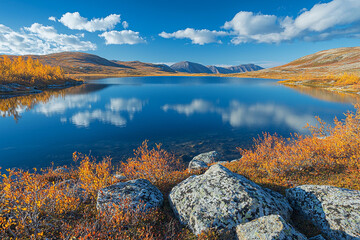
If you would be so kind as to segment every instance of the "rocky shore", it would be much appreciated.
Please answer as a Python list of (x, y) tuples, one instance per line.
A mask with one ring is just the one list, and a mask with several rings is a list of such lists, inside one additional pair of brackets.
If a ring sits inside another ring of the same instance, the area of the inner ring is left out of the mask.
[(25, 95), (29, 94), (33, 94), (40, 93), (45, 90), (56, 89), (63, 89), (83, 84), (85, 83), (82, 81), (66, 81), (65, 83), (61, 84), (53, 84), (45, 86), (40, 87), (38, 86), (28, 86), (23, 84), (15, 83), (8, 83), (0, 84), (0, 99), (4, 98), (8, 98), (12, 97)]
[[(193, 158), (189, 165), (189, 171), (201, 168), (207, 169), (202, 175), (193, 175), (173, 187), (169, 195), (165, 196), (153, 185), (148, 180), (140, 179), (127, 181), (124, 179), (120, 182), (100, 190), (98, 194), (97, 207), (99, 211), (108, 211), (110, 215), (114, 208), (123, 209), (124, 200), (129, 201), (127, 206), (145, 211), (162, 207), (164, 198), (168, 198), (172, 211), (181, 223), (189, 228), (196, 236), (207, 230), (216, 230), (227, 236), (227, 239), (252, 240), (262, 239), (271, 240), (290, 240), (294, 239), (303, 240), (309, 239), (316, 240), (326, 239), (331, 240), (351, 240), (360, 239), (360, 191), (321, 185), (303, 185), (287, 189), (285, 196), (279, 193), (260, 186), (240, 175), (232, 172), (226, 168), (226, 162), (222, 162), (220, 156), (217, 152), (213, 151)], [(299, 231), (293, 221), (294, 215), (313, 224), (321, 234), (308, 238), (309, 233)]]

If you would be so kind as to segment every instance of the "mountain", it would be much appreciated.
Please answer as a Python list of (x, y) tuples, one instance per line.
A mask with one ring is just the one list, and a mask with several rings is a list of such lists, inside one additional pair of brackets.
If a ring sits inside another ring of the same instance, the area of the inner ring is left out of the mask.
[(284, 65), (268, 69), (260, 70), (260, 71), (238, 74), (239, 76), (260, 77), (283, 79), (295, 78), (300, 76), (304, 78), (310, 77), (311, 78), (325, 76), (333, 74), (338, 74), (346, 72), (360, 74), (360, 47), (347, 47), (345, 48), (339, 48), (322, 51), (302, 57)]
[[(45, 55), (28, 55), (22, 56), (25, 58), (30, 57), (43, 63), (53, 66), (59, 66), (63, 68), (65, 72), (70, 74), (85, 75), (113, 75), (130, 76), (153, 75), (162, 75), (176, 72), (166, 65), (158, 64), (145, 63), (137, 61), (111, 61), (96, 55), (86, 53), (76, 52), (60, 52), (62, 53), (57, 53)], [(17, 57), (12, 55), (7, 56), (11, 58)]]
[(262, 67), (252, 64), (246, 64), (237, 66), (225, 67), (214, 66), (212, 65), (208, 66), (200, 65), (202, 64), (186, 61), (182, 61), (184, 62), (179, 62), (172, 65), (169, 67), (178, 72), (195, 73), (205, 73), (212, 74), (210, 73), (219, 74), (226, 74), (244, 72), (251, 71), (255, 71), (263, 69)]
[(231, 70), (227, 68), (215, 66), (207, 66), (210, 70), (212, 73), (217, 74), (226, 74), (233, 73), (232, 70)]
[(256, 71), (264, 69), (264, 68), (261, 67), (257, 65), (253, 64), (243, 64), (241, 65), (228, 67), (227, 69), (231, 70), (234, 73), (247, 72)]
[(218, 73), (222, 74), (239, 73), (244, 72), (257, 71), (265, 68), (263, 68), (257, 65), (253, 64), (242, 64), (242, 65), (227, 67), (209, 66), (207, 66), (212, 72), (218, 74)]
[(174, 64), (169, 67), (178, 72), (193, 73), (206, 73), (211, 74), (212, 72), (210, 69), (205, 66), (200, 64), (187, 61), (183, 61)]

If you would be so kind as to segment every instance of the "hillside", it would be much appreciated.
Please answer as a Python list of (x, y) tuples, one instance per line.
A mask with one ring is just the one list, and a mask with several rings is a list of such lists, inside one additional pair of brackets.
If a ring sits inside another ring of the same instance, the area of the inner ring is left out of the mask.
[[(66, 73), (76, 75), (118, 75), (122, 76), (155, 75), (160, 75), (164, 74), (173, 73), (174, 71), (166, 65), (156, 64), (144, 63), (137, 61), (124, 62), (120, 61), (111, 61), (96, 55), (86, 53), (76, 52), (64, 52), (60, 53), (56, 53), (47, 55), (28, 55), (22, 56), (25, 58), (30, 57), (36, 60), (38, 59), (41, 63), (46, 64), (53, 66), (60, 66)], [(11, 59), (17, 56), (9, 56)]]
[(268, 69), (242, 74), (233, 75), (240, 77), (249, 77), (272, 78), (283, 79), (300, 78), (298, 77), (313, 79), (324, 77), (333, 74), (337, 75), (345, 72), (360, 75), (360, 47), (350, 47), (346, 48), (339, 48), (322, 51), (302, 57), (284, 65)]

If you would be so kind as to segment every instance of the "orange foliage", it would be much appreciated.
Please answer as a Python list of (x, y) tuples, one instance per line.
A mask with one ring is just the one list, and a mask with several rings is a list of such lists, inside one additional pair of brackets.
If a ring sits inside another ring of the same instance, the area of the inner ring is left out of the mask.
[[(99, 189), (118, 182), (112, 175), (111, 159), (107, 157), (98, 162), (90, 156), (75, 152), (72, 159), (79, 164), (77, 168), (60, 171), (50, 168), (39, 172), (35, 170), (31, 173), (20, 170), (7, 170), (7, 174), (2, 175), (3, 180), (0, 184), (0, 239), (43, 239), (47, 238), (56, 239), (143, 239), (147, 240), (154, 239), (195, 239), (194, 235), (187, 229), (183, 228), (173, 215), (168, 203), (162, 208), (144, 213), (132, 208), (124, 199), (125, 208), (112, 212), (98, 213), (96, 209), (96, 197)], [(187, 172), (171, 171), (173, 164), (177, 162), (173, 156), (165, 151), (160, 149), (160, 145), (152, 150), (148, 150), (146, 142), (134, 153), (150, 154), (158, 159), (163, 158), (168, 160), (169, 165), (164, 166), (171, 180), (166, 183), (163, 175), (159, 174), (156, 179), (161, 179), (168, 190), (191, 174)]]
[(253, 149), (247, 150), (239, 148), (239, 150), (243, 156), (241, 160), (227, 165), (231, 170), (243, 175), (256, 182), (267, 185), (278, 190), (303, 184), (324, 184), (355, 189), (360, 189), (360, 106), (356, 105), (356, 113), (347, 112), (345, 121), (334, 120), (334, 126), (327, 125), (319, 119), (319, 126), (308, 126), (312, 133), (310, 136), (294, 135), (288, 139), (265, 133), (262, 138), (256, 140)]
[(135, 157), (128, 159), (126, 163), (122, 163), (122, 170), (125, 176), (130, 179), (135, 179), (140, 178), (147, 179), (153, 183), (159, 185), (163, 182), (168, 180), (171, 173), (175, 171), (180, 170), (181, 166), (180, 161), (176, 159), (174, 155), (169, 153), (161, 148), (161, 144), (156, 144), (156, 147), (149, 149), (147, 140), (145, 140), (140, 147), (136, 150), (134, 152)]
[(59, 67), (54, 67), (47, 65), (41, 64), (38, 60), (34, 61), (30, 56), (26, 60), (20, 56), (11, 60), (8, 56), (4, 56), (0, 61), (0, 83), (12, 83), (12, 82), (28, 84), (28, 85), (41, 84), (45, 83), (62, 81), (73, 80), (66, 76), (63, 70)]

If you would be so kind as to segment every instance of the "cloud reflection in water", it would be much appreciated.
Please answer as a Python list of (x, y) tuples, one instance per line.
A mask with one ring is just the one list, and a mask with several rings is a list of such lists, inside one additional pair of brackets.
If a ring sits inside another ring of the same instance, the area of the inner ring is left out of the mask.
[(313, 116), (309, 114), (299, 114), (282, 105), (277, 105), (273, 103), (260, 103), (248, 105), (241, 103), (238, 101), (234, 100), (229, 103), (229, 107), (219, 107), (209, 102), (202, 99), (195, 99), (189, 104), (178, 104), (172, 105), (166, 104), (161, 108), (166, 112), (170, 110), (174, 110), (180, 114), (184, 114), (187, 116), (197, 113), (218, 113), (222, 118), (223, 122), (228, 122), (233, 127), (241, 127), (246, 126), (250, 127), (255, 126), (264, 126), (271, 123), (284, 124), (292, 129), (301, 132), (305, 131), (303, 127), (308, 123), (311, 124), (315, 124), (315, 120)]

